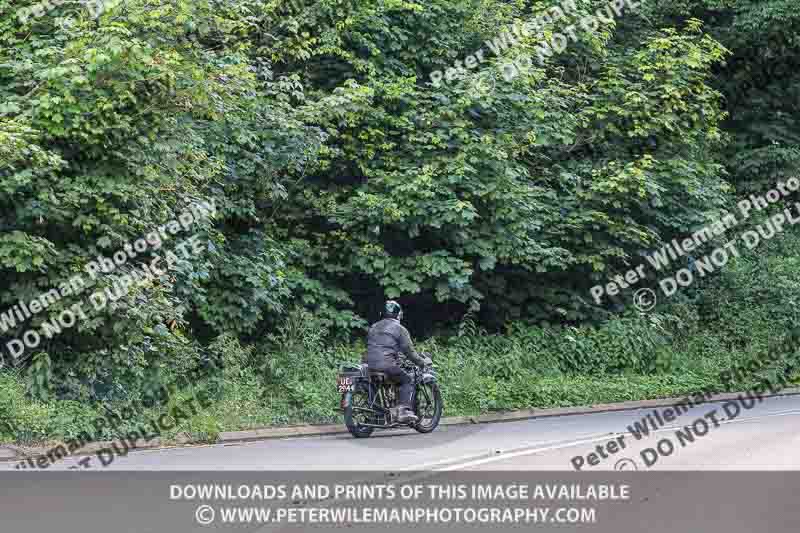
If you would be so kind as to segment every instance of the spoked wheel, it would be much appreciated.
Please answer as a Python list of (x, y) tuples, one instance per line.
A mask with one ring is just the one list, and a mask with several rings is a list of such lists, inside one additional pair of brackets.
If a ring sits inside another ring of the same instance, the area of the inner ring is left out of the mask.
[(434, 430), (438, 425), (442, 416), (443, 406), (443, 402), (441, 392), (437, 383), (430, 383), (426, 384), (418, 384), (416, 393), (414, 411), (419, 418), (418, 422), (414, 425), (414, 429), (421, 433), (428, 433)]
[(362, 425), (369, 422), (371, 415), (369, 411), (365, 410), (369, 408), (369, 398), (367, 390), (357, 390), (354, 392), (349, 392), (345, 393), (345, 402), (344, 417), (346, 426), (351, 434), (357, 438), (368, 438), (372, 433), (374, 428)]

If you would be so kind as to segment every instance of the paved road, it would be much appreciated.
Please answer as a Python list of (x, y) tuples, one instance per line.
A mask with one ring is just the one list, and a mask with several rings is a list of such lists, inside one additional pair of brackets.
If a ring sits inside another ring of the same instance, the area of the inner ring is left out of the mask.
[[(0, 529), (22, 533), (57, 530), (63, 533), (98, 533), (108, 531), (139, 533), (226, 531), (262, 533), (317, 530), (305, 524), (263, 523), (249, 519), (231, 525), (217, 521), (212, 527), (198, 522), (199, 510), (211, 507), (204, 501), (173, 499), (172, 487), (195, 483), (232, 483), (257, 486), (288, 481), (295, 484), (325, 482), (326, 476), (341, 485), (350, 482), (432, 483), (446, 488), (463, 480), (484, 485), (493, 479), (497, 485), (512, 478), (529, 484), (580, 484), (629, 483), (631, 497), (623, 501), (564, 500), (551, 505), (597, 510), (589, 522), (553, 523), (553, 518), (525, 528), (539, 531), (609, 533), (700, 531), (704, 533), (800, 532), (800, 509), (797, 505), (800, 478), (786, 473), (754, 472), (758, 470), (800, 470), (799, 454), (800, 396), (770, 398), (735, 413), (734, 404), (716, 403), (700, 405), (639, 440), (626, 428), (648, 416), (670, 418), (664, 408), (605, 413), (536, 419), (494, 424), (443, 427), (428, 436), (409, 432), (382, 433), (361, 441), (347, 435), (274, 440), (232, 445), (222, 445), (133, 452), (94, 472), (111, 471), (113, 475), (77, 476), (72, 471), (57, 473), (76, 463), (72, 457), (47, 470), (26, 475), (7, 471), (0, 485)], [(462, 531), (471, 529), (463, 525), (380, 523), (381, 531)], [(330, 523), (319, 528), (376, 531), (376, 522)], [(309, 505), (334, 509), (367, 502), (340, 498)], [(251, 506), (253, 501), (215, 502), (218, 514), (227, 505)], [(428, 512), (430, 505), (452, 505), (424, 500), (406, 500)], [(260, 507), (277, 509), (288, 504), (278, 500), (258, 501)], [(649, 469), (645, 460), (652, 462), (659, 445), (664, 453)], [(747, 470), (711, 474), (692, 470)], [(530, 509), (536, 502), (508, 502)], [(583, 461), (581, 475), (572, 466)], [(688, 472), (652, 472), (648, 470), (684, 470)], [(0, 469), (14, 468), (10, 463), (0, 463)], [(510, 525), (508, 531), (519, 531), (519, 526)], [(487, 528), (473, 524), (475, 532)], [(470, 505), (486, 505), (485, 500)]]
[[(249, 470), (389, 470), (556, 470), (573, 471), (573, 457), (582, 456), (582, 471), (667, 469), (672, 470), (800, 470), (800, 455), (797, 451), (800, 440), (800, 396), (766, 398), (749, 409), (741, 408), (734, 420), (728, 417), (721, 402), (698, 406), (639, 441), (627, 430), (628, 426), (653, 413), (653, 409), (534, 419), (515, 422), (443, 427), (428, 435), (400, 431), (376, 433), (370, 439), (354, 439), (348, 435), (271, 440), (248, 443), (205, 446), (133, 452), (114, 461), (106, 470), (216, 470), (220, 471)], [(68, 458), (48, 470), (65, 469), (76, 464), (76, 458)], [(663, 453), (649, 469), (644, 459), (653, 460), (658, 441), (661, 445)], [(676, 431), (688, 425), (695, 428), (691, 434), (676, 435)], [(607, 458), (603, 459), (595, 449), (601, 445)], [(14, 468), (12, 464), (0, 462), (0, 469)], [(103, 469), (95, 457), (93, 470)], [(653, 448), (652, 452), (641, 453), (644, 448)]]

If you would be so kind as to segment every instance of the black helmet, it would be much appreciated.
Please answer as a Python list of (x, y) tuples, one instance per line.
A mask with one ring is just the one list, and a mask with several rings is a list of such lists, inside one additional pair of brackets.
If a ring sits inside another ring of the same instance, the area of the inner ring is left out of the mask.
[(388, 300), (385, 304), (383, 314), (384, 318), (394, 318), (398, 320), (402, 320), (403, 313), (402, 308), (399, 303), (393, 300)]

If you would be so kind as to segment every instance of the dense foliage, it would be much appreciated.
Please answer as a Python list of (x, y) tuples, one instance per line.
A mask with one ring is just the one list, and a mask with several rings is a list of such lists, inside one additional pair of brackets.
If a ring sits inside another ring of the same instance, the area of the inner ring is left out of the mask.
[[(674, 369), (662, 346), (689, 346), (673, 337), (687, 328), (681, 311), (724, 332), (766, 326), (764, 297), (785, 306), (785, 288), (798, 285), (784, 250), (775, 251), (780, 282), (771, 277), (739, 303), (724, 296), (759, 277), (738, 269), (689, 297), (683, 311), (664, 310), (660, 319), (638, 317), (628, 309), (632, 290), (597, 306), (588, 288), (638, 264), (643, 253), (695, 230), (735, 204), (737, 196), (762, 191), (796, 172), (800, 160), (799, 16), (793, 0), (682, 0), (641, 4), (589, 31), (580, 29), (562, 52), (540, 55), (542, 42), (608, 2), (574, 0), (577, 11), (543, 26), (543, 35), (508, 34), (511, 25), (533, 19), (557, 3), (550, 0), (135, 0), (41, 5), (32, 0), (0, 0), (0, 314), (80, 274), (99, 254), (107, 257), (198, 203), (212, 202), (217, 210), (182, 235), (197, 235), (203, 247), (70, 327), (26, 351), (22, 367), (29, 392), (40, 402), (136, 401), (143, 382), (182, 373), (221, 349), (230, 354), (231, 378), (250, 392), (228, 389), (226, 413), (264, 410), (265, 396), (287, 404), (283, 417), (325, 419), (334, 407), (322, 382), (340, 360), (355, 358), (342, 347), (372, 319), (385, 297), (403, 302), (414, 335), (447, 334), (467, 324), (475, 341), (497, 333), (496, 341), (452, 347), (452, 358), (494, 352), (474, 378), (494, 380), (498, 396), (468, 409), (542, 403), (533, 392), (517, 398), (502, 395), (536, 376), (648, 374)], [(10, 361), (6, 343), (56, 316), (155, 258), (150, 251), (95, 279), (94, 286), (0, 330), (3, 356)], [(486, 55), (478, 65), (446, 83), (431, 84), (430, 73), (445, 70), (482, 47)], [(529, 64), (507, 82), (508, 61)], [(719, 302), (742, 307), (743, 313), (723, 313)], [(491, 52), (504, 35), (512, 45)]]

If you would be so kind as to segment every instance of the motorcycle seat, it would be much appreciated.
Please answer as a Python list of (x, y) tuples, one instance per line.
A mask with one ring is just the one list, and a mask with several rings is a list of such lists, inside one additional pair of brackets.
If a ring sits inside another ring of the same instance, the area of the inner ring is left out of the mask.
[(369, 370), (369, 377), (371, 378), (375, 378), (379, 380), (382, 380), (386, 378), (386, 374), (384, 372), (376, 370)]

